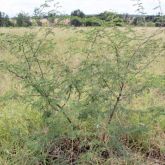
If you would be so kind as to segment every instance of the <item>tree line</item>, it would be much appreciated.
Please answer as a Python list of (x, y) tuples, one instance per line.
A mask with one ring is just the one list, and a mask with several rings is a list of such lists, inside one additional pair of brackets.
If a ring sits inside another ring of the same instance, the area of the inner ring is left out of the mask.
[(28, 15), (30, 14), (22, 12), (17, 15), (17, 16), (13, 18), (9, 18), (9, 16), (5, 13), (0, 11), (0, 27), (7, 27), (14, 26), (19, 27), (40, 26), (44, 26), (43, 20), (46, 20), (48, 26), (55, 25), (68, 25), (77, 27), (84, 26), (103, 26), (103, 25), (108, 27), (113, 26), (120, 26), (129, 25), (138, 26), (142, 26), (161, 27), (159, 26), (165, 27), (165, 16), (161, 16), (159, 13), (156, 15), (137, 15), (123, 14), (119, 14), (112, 12), (106, 11), (96, 15), (87, 15), (82, 11), (78, 9), (79, 10), (75, 10), (69, 15), (58, 15), (54, 13), (50, 13), (46, 15), (37, 15), (35, 9), (33, 17)]

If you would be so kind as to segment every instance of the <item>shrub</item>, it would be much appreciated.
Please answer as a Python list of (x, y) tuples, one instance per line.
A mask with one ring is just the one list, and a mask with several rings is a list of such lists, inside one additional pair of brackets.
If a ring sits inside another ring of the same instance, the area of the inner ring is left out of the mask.
[(84, 26), (101, 26), (101, 20), (95, 17), (91, 17), (89, 18), (85, 18), (83, 22), (84, 24)]
[(82, 26), (83, 24), (82, 20), (80, 18), (76, 17), (74, 17), (73, 19), (72, 17), (70, 24), (76, 27)]
[(97, 16), (102, 20), (106, 22), (104, 23), (108, 26), (122, 26), (124, 21), (124, 19), (119, 15), (115, 13), (106, 11), (102, 13)]

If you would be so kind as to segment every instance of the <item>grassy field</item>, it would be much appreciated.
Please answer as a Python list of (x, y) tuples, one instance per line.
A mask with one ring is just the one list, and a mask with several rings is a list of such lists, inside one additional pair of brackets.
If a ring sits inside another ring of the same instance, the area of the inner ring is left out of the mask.
[[(27, 71), (22, 56), (27, 55), (30, 59), (34, 60), (30, 53), (32, 51), (28, 47), (27, 42), (31, 42), (32, 48), (37, 49), (37, 44), (44, 40), (43, 34), (47, 28), (39, 30), (39, 28), (0, 28), (2, 43), (0, 46), (0, 149), (0, 164), (5, 165), (45, 165), (60, 164), (58, 165), (76, 164), (121, 165), (148, 165), (165, 164), (165, 53), (164, 39), (165, 35), (163, 28), (154, 37), (155, 42), (162, 42), (160, 57), (155, 56), (151, 64), (147, 66), (141, 75), (134, 76), (130, 74), (123, 96), (120, 99), (122, 100), (118, 107), (118, 111), (114, 114), (113, 119), (107, 128), (105, 121), (109, 105), (115, 103), (115, 97), (118, 93), (118, 85), (120, 78), (116, 80), (117, 74), (114, 76), (109, 70), (115, 71), (121, 68), (121, 76), (125, 73), (123, 68), (127, 59), (136, 47), (135, 43), (122, 33), (118, 35), (120, 31), (124, 31), (125, 29), (116, 32), (111, 29), (106, 29), (106, 34), (114, 34), (104, 38), (103, 30), (87, 28), (57, 28), (51, 29), (52, 35), (46, 39), (38, 54), (43, 74), (38, 71), (38, 66), (37, 61), (31, 61), (31, 65), (32, 69), (28, 72), (32, 75), (31, 79), (21, 78), (15, 74), (12, 74), (12, 69), (23, 76)], [(140, 53), (144, 55), (152, 51), (146, 57), (146, 62), (154, 53), (158, 53), (157, 48), (152, 48), (155, 43), (149, 43), (146, 47), (142, 46), (137, 49), (136, 53), (139, 57), (135, 65), (131, 69), (137, 68), (138, 69), (145, 63), (145, 59), (140, 59)], [(155, 28), (134, 28), (134, 33), (145, 38), (159, 30)], [(118, 63), (114, 63), (113, 53), (118, 51), (124, 55), (116, 70)], [(107, 79), (115, 95), (110, 95), (109, 89), (105, 88), (101, 79), (102, 75)], [(66, 114), (60, 113), (53, 108), (57, 103), (63, 106), (61, 110)], [(44, 91), (49, 91), (50, 97), (39, 92), (41, 88)], [(69, 124), (65, 117), (65, 114), (72, 120), (72, 124)], [(114, 43), (121, 45), (121, 49), (110, 45)], [(92, 65), (98, 66), (98, 72), (96, 69), (90, 70)], [(24, 49), (19, 49), (20, 43), (25, 45)], [(94, 36), (99, 33), (101, 36), (98, 40)], [(15, 34), (20, 41), (17, 45), (16, 41)], [(34, 33), (34, 36), (25, 36), (29, 33)], [(8, 67), (4, 67), (4, 62), (9, 64)], [(57, 95), (57, 102), (52, 101)], [(29, 79), (36, 82), (30, 84)], [(134, 93), (134, 89), (141, 92)], [(72, 127), (73, 123), (77, 127)], [(113, 42), (109, 42), (112, 38)], [(141, 40), (137, 43), (145, 41)], [(11, 66), (11, 70), (7, 69)], [(145, 83), (142, 87), (141, 83)], [(38, 84), (38, 88), (34, 87)], [(49, 85), (51, 89), (47, 89)]]

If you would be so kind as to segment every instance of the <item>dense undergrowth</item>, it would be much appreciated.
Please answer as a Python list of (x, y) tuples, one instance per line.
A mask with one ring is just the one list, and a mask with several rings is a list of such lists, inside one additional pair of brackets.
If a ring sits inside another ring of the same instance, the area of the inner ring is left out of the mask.
[(129, 164), (164, 164), (165, 160), (165, 104), (164, 100), (165, 96), (165, 71), (164, 42), (163, 37), (164, 29), (151, 29), (117, 28), (115, 27), (110, 29), (97, 27), (99, 28), (64, 29), (54, 28), (28, 29), (12, 29), (8, 31), (5, 29), (1, 29), (0, 42), (0, 55), (1, 59), (0, 64), (1, 81), (0, 90), (0, 164), (13, 165), (17, 164), (22, 165), (83, 164)]

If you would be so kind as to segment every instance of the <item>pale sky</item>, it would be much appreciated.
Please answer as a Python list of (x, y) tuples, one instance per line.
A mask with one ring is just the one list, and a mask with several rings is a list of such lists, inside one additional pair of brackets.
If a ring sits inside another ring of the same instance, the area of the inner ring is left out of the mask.
[[(133, 6), (135, 2), (132, 0), (55, 0), (55, 2), (59, 2), (61, 7), (60, 11), (65, 14), (70, 14), (72, 10), (78, 9), (82, 10), (85, 14), (95, 14), (100, 13), (106, 10), (110, 11), (114, 11), (120, 13), (126, 13), (135, 14), (136, 12), (137, 7)], [(11, 17), (17, 15), (19, 12), (24, 11), (24, 12), (32, 14), (34, 10), (35, 7), (39, 7), (40, 5), (44, 3), (44, 0), (0, 0), (0, 11), (2, 11), (6, 13)], [(159, 5), (159, 0), (141, 0), (145, 9), (146, 14), (154, 14), (158, 13), (161, 9), (156, 9), (154, 10), (155, 7)], [(165, 0), (160, 0), (163, 13), (164, 13), (165, 9)]]

